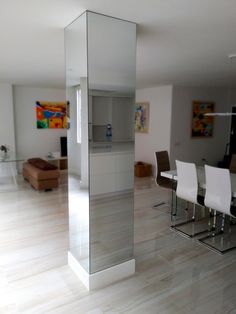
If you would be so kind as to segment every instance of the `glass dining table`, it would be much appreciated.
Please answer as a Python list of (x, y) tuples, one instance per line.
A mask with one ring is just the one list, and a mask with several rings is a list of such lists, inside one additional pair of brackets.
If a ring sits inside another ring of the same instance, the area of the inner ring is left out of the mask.
[(16, 167), (16, 163), (18, 162), (22, 162), (26, 159), (21, 156), (15, 155), (17, 154), (13, 152), (9, 152), (0, 155), (0, 166), (2, 163), (2, 165), (4, 164), (8, 166), (15, 185), (17, 186), (16, 174), (17, 172)]

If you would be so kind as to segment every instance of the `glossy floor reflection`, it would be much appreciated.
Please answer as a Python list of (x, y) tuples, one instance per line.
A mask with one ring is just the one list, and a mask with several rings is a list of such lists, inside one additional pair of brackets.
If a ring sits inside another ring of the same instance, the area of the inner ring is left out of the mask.
[(90, 251), (91, 273), (105, 269), (133, 258), (133, 192), (120, 194), (119, 196), (113, 196), (91, 200), (90, 207), (90, 240), (91, 246)]
[(69, 241), (70, 251), (83, 268), (89, 273), (90, 262), (89, 264), (89, 192), (88, 188), (81, 185), (81, 181), (79, 176), (73, 175), (68, 175), (68, 181), (69, 189), (68, 187), (69, 213)]
[(89, 193), (88, 189), (81, 186), (80, 178), (70, 174), (69, 179), (69, 224), (70, 228), (69, 232), (70, 238), (70, 251), (84, 269), (89, 273), (94, 273), (126, 261), (133, 258), (133, 192), (118, 193), (120, 194), (115, 196), (113, 192), (99, 197), (89, 197)]
[[(191, 237), (196, 241), (200, 241), (200, 244), (204, 245), (215, 252), (219, 254), (223, 254), (228, 253), (228, 251), (236, 247), (236, 220), (226, 215), (224, 227), (224, 232), (221, 231), (222, 223), (222, 214), (219, 212), (217, 212), (215, 229), (213, 229), (214, 220), (213, 217), (213, 210), (211, 215), (208, 208), (197, 206), (196, 205), (195, 220), (192, 222), (193, 208), (192, 204), (188, 204), (186, 207), (186, 202), (178, 199), (177, 215), (172, 217), (171, 225), (174, 231), (177, 232), (183, 236)], [(188, 210), (185, 208), (188, 207)]]
[(64, 314), (77, 313), (81, 314), (122, 313), (141, 314), (145, 313), (158, 314), (216, 314), (236, 313), (236, 251), (231, 252), (223, 256), (218, 255), (194, 241), (185, 238), (170, 229), (170, 216), (166, 213), (164, 205), (160, 210), (151, 208), (153, 204), (159, 200), (169, 201), (169, 191), (158, 188), (150, 178), (136, 179), (135, 204), (135, 240), (136, 274), (132, 277), (97, 291), (88, 292), (66, 264), (66, 258), (68, 247), (67, 185), (62, 183), (58, 189), (52, 192), (40, 193), (35, 191), (23, 181), (19, 180), (20, 186), (19, 190), (0, 194), (0, 313), (6, 314), (11, 313)]

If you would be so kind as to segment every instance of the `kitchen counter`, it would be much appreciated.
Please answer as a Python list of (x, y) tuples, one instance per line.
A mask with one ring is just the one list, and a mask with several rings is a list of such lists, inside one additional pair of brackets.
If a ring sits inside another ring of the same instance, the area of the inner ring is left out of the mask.
[(90, 191), (91, 195), (99, 195), (110, 193), (114, 193), (123, 191), (132, 190), (133, 188), (134, 164), (134, 142), (129, 142), (97, 143), (90, 143)]
[(111, 142), (113, 143), (107, 142), (97, 142), (93, 143), (90, 143), (90, 154), (95, 155), (100, 154), (98, 155), (105, 154), (114, 154), (128, 152), (134, 152), (134, 142)]

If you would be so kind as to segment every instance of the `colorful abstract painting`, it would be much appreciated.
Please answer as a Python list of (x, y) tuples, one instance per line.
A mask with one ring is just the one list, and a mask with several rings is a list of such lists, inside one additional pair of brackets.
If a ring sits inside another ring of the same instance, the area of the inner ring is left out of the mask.
[(38, 129), (56, 129), (67, 128), (67, 112), (68, 102), (53, 102), (41, 101), (37, 101), (36, 104), (37, 126)]
[(192, 121), (191, 134), (192, 137), (198, 137), (203, 138), (212, 137), (213, 133), (213, 127), (214, 117), (212, 116), (207, 116), (204, 114), (209, 113), (213, 113), (214, 111), (214, 103), (212, 102), (197, 101), (193, 101)]
[(149, 103), (145, 102), (146, 103), (136, 103), (135, 108), (135, 131), (137, 132), (144, 133), (148, 133), (149, 125)]

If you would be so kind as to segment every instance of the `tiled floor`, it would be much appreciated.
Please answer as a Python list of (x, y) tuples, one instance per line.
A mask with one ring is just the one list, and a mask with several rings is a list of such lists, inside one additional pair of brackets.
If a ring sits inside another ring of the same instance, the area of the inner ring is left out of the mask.
[(236, 313), (236, 251), (221, 256), (198, 244), (195, 240), (187, 239), (170, 230), (170, 217), (168, 204), (154, 209), (151, 207), (158, 202), (170, 202), (170, 192), (156, 187), (154, 181), (149, 179), (136, 180), (135, 203), (135, 242), (136, 274), (132, 277), (102, 289), (89, 293), (66, 264), (66, 258), (68, 247), (68, 231), (67, 188), (65, 180), (61, 185), (59, 189), (52, 192), (37, 192), (30, 188), (26, 183), (19, 180), (20, 188), (16, 191), (10, 190), (0, 194), (0, 313), (33, 313), (80, 314), (88, 313), (92, 314), (109, 313), (149, 313), (182, 314), (187, 313), (216, 314)]

